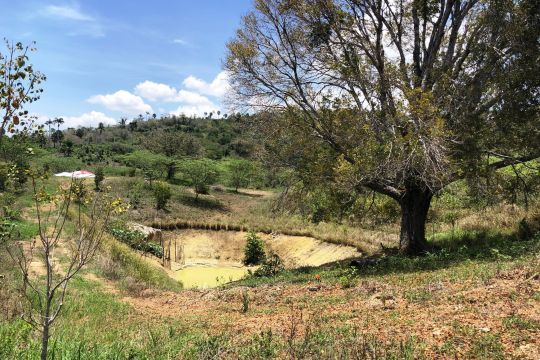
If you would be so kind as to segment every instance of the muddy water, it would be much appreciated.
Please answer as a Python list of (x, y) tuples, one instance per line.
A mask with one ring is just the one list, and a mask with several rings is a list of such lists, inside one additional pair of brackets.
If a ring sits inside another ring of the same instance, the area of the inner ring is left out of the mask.
[(209, 288), (218, 286), (232, 281), (239, 280), (247, 274), (247, 268), (230, 266), (192, 266), (190, 267), (186, 267), (175, 271), (175, 278), (183, 283), (184, 288)]

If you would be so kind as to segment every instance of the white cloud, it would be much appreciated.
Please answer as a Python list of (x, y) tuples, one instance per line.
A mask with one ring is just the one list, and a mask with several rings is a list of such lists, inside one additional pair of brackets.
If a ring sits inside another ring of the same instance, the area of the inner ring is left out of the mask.
[(145, 81), (139, 84), (135, 88), (135, 93), (148, 100), (160, 102), (171, 102), (182, 103), (193, 106), (209, 108), (217, 108), (209, 98), (198, 93), (182, 89), (178, 90), (168, 85), (160, 83), (156, 83), (151, 81)]
[(101, 37), (105, 36), (104, 28), (100, 20), (81, 11), (78, 5), (70, 6), (65, 6), (49, 5), (40, 11), (36, 16), (44, 16), (59, 21), (65, 22), (64, 26), (68, 27), (66, 34), (70, 36), (87, 35), (94, 37)]
[(173, 43), (185, 46), (187, 46), (191, 44), (185, 40), (178, 38), (177, 39), (173, 39)]
[(118, 122), (114, 118), (110, 117), (105, 114), (101, 112), (95, 111), (91, 111), (91, 112), (83, 114), (79, 116), (63, 116), (65, 122), (64, 126), (65, 128), (70, 127), (74, 128), (79, 127), (97, 127), (99, 123), (103, 123), (105, 125), (114, 125)]
[(45, 8), (45, 13), (50, 16), (58, 18), (73, 20), (78, 21), (95, 21), (94, 18), (81, 12), (78, 8), (67, 6), (62, 6), (50, 5)]
[(135, 115), (147, 112), (152, 112), (152, 107), (144, 102), (141, 97), (124, 90), (119, 90), (113, 94), (97, 95), (90, 97), (87, 101), (95, 104), (99, 104), (111, 110), (131, 115)]
[(177, 102), (186, 103), (191, 105), (195, 105), (199, 106), (203, 105), (214, 106), (212, 102), (206, 97), (197, 93), (191, 91), (183, 90), (179, 90), (176, 98)]
[(188, 89), (190, 89), (202, 94), (207, 95), (218, 97), (222, 97), (228, 91), (229, 87), (228, 79), (228, 75), (225, 71), (221, 71), (211, 83), (209, 83), (192, 75), (188, 77), (183, 81), (183, 85)]
[(145, 103), (145, 100), (160, 104), (165, 103), (178, 103), (178, 108), (170, 113), (175, 114), (194, 115), (201, 116), (209, 112), (215, 112), (220, 109), (220, 98), (225, 94), (229, 87), (228, 80), (228, 76), (226, 72), (220, 72), (210, 84), (194, 76), (190, 76), (185, 79), (182, 84), (187, 89), (178, 89), (172, 86), (147, 80), (136, 85), (134, 89), (134, 93), (124, 90), (120, 90), (113, 94), (99, 95), (95, 95), (88, 99), (89, 102), (102, 105), (109, 109), (132, 115), (148, 112), (153, 112), (151, 106)]
[(215, 113), (217, 111), (218, 107), (213, 104), (210, 105), (203, 104), (199, 105), (183, 105), (179, 106), (176, 110), (169, 112), (174, 115), (198, 116), (202, 116), (206, 113), (213, 112)]
[(148, 100), (153, 101), (166, 101), (164, 102), (175, 101), (177, 94), (176, 89), (165, 84), (157, 83), (150, 81), (144, 81), (143, 83), (139, 83), (135, 88), (135, 93)]

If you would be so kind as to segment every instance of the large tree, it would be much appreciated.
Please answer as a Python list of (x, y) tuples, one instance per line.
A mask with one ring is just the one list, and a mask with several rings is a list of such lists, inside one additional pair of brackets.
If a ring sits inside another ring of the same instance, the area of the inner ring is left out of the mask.
[(540, 156), (538, 116), (540, 97), (540, 31), (539, 8), (535, 0), (255, 0), (255, 10), (244, 17), (242, 26), (229, 44), (225, 68), (230, 74), (233, 104), (258, 109), (271, 110), (274, 115), (266, 117), (266, 125), (283, 135), (283, 126), (296, 135), (296, 144), (306, 146), (297, 153), (316, 152), (316, 145), (331, 150), (332, 166), (361, 186), (391, 197), (400, 204), (402, 212), (400, 251), (411, 254), (428, 250), (425, 234), (426, 217), (433, 195), (455, 180), (471, 175), (477, 176), (507, 165), (530, 160)]

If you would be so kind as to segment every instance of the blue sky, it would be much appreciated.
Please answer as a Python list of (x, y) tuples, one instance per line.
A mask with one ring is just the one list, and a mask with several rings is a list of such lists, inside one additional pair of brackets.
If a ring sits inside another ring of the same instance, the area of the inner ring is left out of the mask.
[(100, 121), (110, 125), (122, 116), (134, 117), (146, 111), (153, 113), (201, 114), (207, 111), (222, 110), (221, 99), (227, 88), (227, 77), (221, 67), (226, 44), (240, 24), (241, 18), (252, 8), (252, 0), (142, 0), (16, 1), (0, 0), (0, 4), (3, 14), (0, 23), (0, 37), (25, 43), (36, 41), (38, 50), (30, 56), (34, 66), (47, 75), (42, 98), (28, 109), (42, 118), (61, 116), (66, 119), (66, 126), (95, 125)]

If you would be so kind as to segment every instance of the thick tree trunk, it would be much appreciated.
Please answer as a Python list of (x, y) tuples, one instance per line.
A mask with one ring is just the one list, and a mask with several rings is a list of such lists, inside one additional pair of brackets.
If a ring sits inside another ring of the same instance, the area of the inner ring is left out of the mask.
[(428, 250), (428, 244), (425, 237), (425, 228), (427, 216), (433, 194), (428, 189), (424, 190), (416, 188), (407, 191), (400, 200), (402, 213), (400, 239), (399, 249), (401, 253), (412, 255), (422, 254)]

